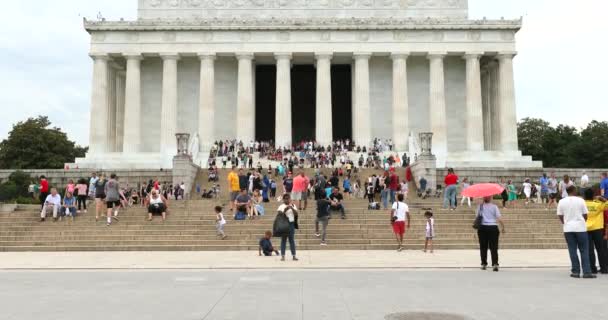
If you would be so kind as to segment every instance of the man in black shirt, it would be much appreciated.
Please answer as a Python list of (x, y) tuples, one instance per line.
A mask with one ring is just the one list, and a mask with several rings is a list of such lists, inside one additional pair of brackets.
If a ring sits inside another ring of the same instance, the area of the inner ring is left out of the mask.
[(333, 210), (342, 212), (341, 213), (341, 218), (344, 219), (346, 218), (345, 211), (345, 209), (342, 202), (343, 200), (343, 195), (339, 193), (339, 189), (337, 188), (333, 188), (333, 190), (329, 197), (330, 203), (330, 208)]
[[(326, 246), (326, 232), (329, 221), (330, 215), (330, 208), (331, 202), (326, 199), (318, 199), (317, 202), (317, 212), (315, 224), (315, 234), (316, 238), (321, 237), (321, 246)], [(319, 233), (319, 226), (320, 222), (322, 225), (322, 234)]]

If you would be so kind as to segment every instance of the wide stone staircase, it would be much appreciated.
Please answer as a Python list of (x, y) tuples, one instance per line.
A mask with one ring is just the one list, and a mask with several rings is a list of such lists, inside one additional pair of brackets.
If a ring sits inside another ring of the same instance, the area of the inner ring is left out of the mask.
[[(225, 211), (228, 221), (225, 230), (229, 238), (222, 241), (216, 236), (214, 206), (227, 204), (226, 170), (222, 170), (219, 182), (222, 188), (222, 195), (219, 199), (203, 200), (171, 201), (169, 218), (164, 223), (158, 218), (152, 222), (146, 221), (146, 210), (138, 206), (120, 212), (120, 221), (107, 228), (104, 221), (95, 222), (94, 209), (77, 217), (74, 223), (66, 220), (55, 222), (50, 219), (43, 223), (38, 222), (39, 214), (37, 207), (21, 206), (14, 213), (0, 215), (0, 251), (163, 251), (214, 250), (257, 250), (258, 241), (266, 230), (271, 230), (278, 203), (274, 200), (265, 204), (267, 214), (258, 220), (236, 221), (232, 220), (227, 206)], [(347, 219), (342, 221), (337, 213), (330, 221), (327, 238), (328, 246), (320, 247), (320, 240), (314, 236), (314, 201), (309, 201), (309, 208), (301, 214), (296, 239), (298, 250), (394, 250), (396, 246), (389, 221), (389, 213), (384, 210), (368, 210), (366, 199), (347, 199)], [(421, 249), (424, 243), (425, 225), (423, 214), (426, 208), (432, 208), (435, 218), (436, 238), (434, 242), (436, 249), (474, 249), (478, 247), (476, 233), (472, 226), (474, 215), (473, 209), (461, 206), (455, 211), (441, 211), (441, 200), (436, 198), (423, 200), (416, 197), (412, 191), (408, 200), (412, 217), (412, 225), (406, 236), (405, 245), (407, 249)], [(501, 247), (507, 249), (546, 249), (565, 248), (561, 227), (554, 212), (533, 205), (525, 208), (503, 210), (503, 214), (508, 231), (501, 236)], [(204, 187), (209, 187), (206, 170), (201, 170), (196, 179)], [(368, 170), (358, 173), (362, 180), (374, 171)], [(280, 243), (280, 239), (274, 239), (275, 245)]]

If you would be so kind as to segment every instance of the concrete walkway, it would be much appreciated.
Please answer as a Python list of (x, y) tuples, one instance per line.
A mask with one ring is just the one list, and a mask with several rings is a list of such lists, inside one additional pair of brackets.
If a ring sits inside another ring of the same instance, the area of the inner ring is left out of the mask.
[[(299, 262), (290, 261), (281, 262), (278, 257), (259, 257), (257, 252), (247, 251), (221, 252), (41, 252), (0, 252), (0, 269), (167, 269), (367, 269), (385, 268), (390, 269), (463, 269), (476, 268), (480, 265), (479, 252), (475, 250), (451, 250), (425, 254), (421, 251), (406, 251), (399, 253), (392, 251), (304, 251), (298, 252)], [(569, 268), (569, 260), (567, 250), (500, 250), (501, 268)]]

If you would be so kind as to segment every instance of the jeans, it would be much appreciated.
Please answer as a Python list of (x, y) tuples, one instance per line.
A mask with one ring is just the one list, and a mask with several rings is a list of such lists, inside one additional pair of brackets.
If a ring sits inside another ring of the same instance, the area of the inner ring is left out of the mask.
[(487, 257), (488, 248), (491, 252), (492, 266), (499, 265), (499, 258), (498, 254), (499, 238), (500, 232), (497, 226), (481, 226), (478, 230), (478, 236), (480, 248), (481, 265), (488, 266)]
[(395, 195), (396, 197), (396, 191), (394, 190), (389, 190), (390, 194), (390, 203), (394, 203), (396, 200)]
[(604, 229), (600, 229), (588, 232), (589, 242), (589, 255), (591, 271), (596, 274), (598, 271), (596, 263), (596, 250), (600, 268), (599, 271), (603, 273), (608, 272), (608, 249), (606, 246), (606, 242), (603, 238), (604, 234)]
[(383, 189), (381, 192), (381, 198), (384, 210), (385, 209), (389, 208), (388, 207), (389, 190), (387, 189)]
[(451, 209), (456, 207), (456, 202), (457, 186), (455, 185), (451, 185), (446, 187), (444, 194), (444, 209), (448, 209), (448, 205)]
[(330, 206), (331, 210), (340, 211), (341, 214), (344, 218), (345, 214), (345, 209), (343, 205), (341, 204), (339, 204), (335, 206), (332, 205), (331, 208)]
[(294, 222), (290, 222), (290, 231), (288, 236), (282, 236), (281, 239), (281, 256), (285, 256), (285, 255), (287, 240), (289, 240), (291, 254), (295, 257), (296, 256), (295, 235), (295, 224)]
[(317, 234), (319, 234), (319, 224), (323, 225), (322, 226), (321, 238), (322, 242), (325, 242), (326, 240), (326, 232), (329, 221), (329, 217), (327, 216), (323, 216), (325, 217), (317, 217), (316, 221), (315, 222), (315, 229)]
[[(587, 232), (566, 232), (564, 233), (568, 248), (570, 258), (572, 266), (571, 273), (573, 274), (580, 275), (581, 269), (581, 262), (582, 264), (583, 274), (591, 274), (592, 272), (590, 265), (589, 256), (589, 239)], [(580, 252), (580, 260), (577, 252), (577, 248)]]

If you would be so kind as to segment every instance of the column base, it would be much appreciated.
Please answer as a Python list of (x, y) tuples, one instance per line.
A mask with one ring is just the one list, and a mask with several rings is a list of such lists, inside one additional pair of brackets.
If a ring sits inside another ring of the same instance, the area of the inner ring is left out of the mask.
[(131, 154), (117, 153), (91, 154), (87, 154), (85, 158), (76, 158), (75, 163), (67, 164), (65, 166), (74, 169), (114, 170), (119, 169), (155, 169), (159, 170), (164, 169), (172, 169), (173, 165), (172, 160), (168, 163), (164, 161), (166, 157), (161, 157), (161, 153), (149, 153), (135, 153)]
[(543, 166), (542, 161), (535, 161), (529, 156), (523, 156), (521, 151), (485, 151), (477, 152), (464, 151), (460, 152), (449, 152), (445, 158), (443, 163), (438, 162), (437, 167), (440, 168), (444, 167), (461, 168), (542, 168)]

